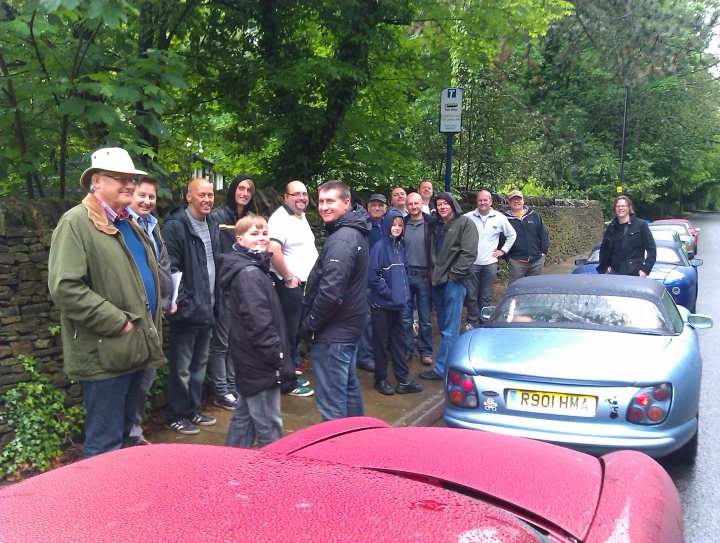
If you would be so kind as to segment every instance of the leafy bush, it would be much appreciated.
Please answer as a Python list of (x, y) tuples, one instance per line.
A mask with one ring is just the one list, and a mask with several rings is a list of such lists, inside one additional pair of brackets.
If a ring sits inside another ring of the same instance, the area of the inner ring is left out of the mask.
[(30, 377), (27, 381), (19, 383), (1, 396), (0, 423), (7, 423), (14, 433), (12, 440), (3, 447), (0, 456), (0, 475), (4, 476), (20, 471), (31, 469), (44, 471), (50, 468), (53, 460), (63, 452), (62, 447), (70, 442), (80, 434), (83, 421), (83, 410), (81, 404), (67, 408), (64, 406), (65, 395), (62, 391), (55, 389), (46, 376), (40, 374), (36, 368), (37, 361), (33, 357), (22, 356), (21, 360)]

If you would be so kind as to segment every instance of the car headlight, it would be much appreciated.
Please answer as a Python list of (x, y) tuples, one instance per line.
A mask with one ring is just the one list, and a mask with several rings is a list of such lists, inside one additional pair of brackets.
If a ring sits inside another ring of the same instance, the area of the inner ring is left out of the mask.
[(666, 276), (664, 281), (666, 285), (672, 283), (681, 282), (684, 278), (685, 276), (680, 272), (676, 270), (671, 270)]
[(626, 418), (630, 423), (642, 425), (654, 425), (663, 422), (667, 417), (670, 408), (672, 397), (672, 386), (668, 383), (663, 383), (658, 385), (642, 388), (634, 395), (628, 406)]

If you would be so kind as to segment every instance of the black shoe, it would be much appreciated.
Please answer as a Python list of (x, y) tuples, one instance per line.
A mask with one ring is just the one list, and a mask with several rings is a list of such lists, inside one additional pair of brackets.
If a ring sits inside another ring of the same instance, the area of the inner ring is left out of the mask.
[(213, 417), (198, 413), (191, 419), (191, 423), (198, 426), (211, 426), (216, 424), (217, 420)]
[(394, 395), (394, 390), (385, 379), (374, 383), (374, 388), (382, 394), (387, 395)]
[(395, 390), (398, 394), (414, 393), (418, 393), (423, 391), (422, 386), (411, 380), (409, 380), (403, 383), (398, 383), (398, 384)]
[(183, 418), (172, 422), (166, 422), (165, 427), (173, 430), (181, 434), (188, 435), (197, 435), (200, 431), (198, 427), (187, 419)]
[(440, 375), (433, 370), (430, 370), (419, 373), (419, 377), (422, 379), (429, 380), (442, 380), (443, 376)]
[(374, 373), (375, 369), (375, 365), (372, 361), (370, 362), (366, 362), (358, 363), (357, 366), (358, 368), (368, 372)]

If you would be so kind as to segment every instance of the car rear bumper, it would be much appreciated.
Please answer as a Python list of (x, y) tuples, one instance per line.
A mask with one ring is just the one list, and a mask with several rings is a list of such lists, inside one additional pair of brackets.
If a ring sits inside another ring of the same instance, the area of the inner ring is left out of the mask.
[[(679, 426), (654, 432), (650, 427), (640, 427), (636, 430), (625, 426), (617, 428), (617, 433), (612, 435), (607, 432), (602, 434), (574, 433), (539, 428), (543, 421), (533, 418), (511, 417), (496, 417), (497, 423), (490, 424), (485, 421), (473, 420), (471, 412), (447, 407), (444, 414), (443, 419), (448, 426), (492, 432), (538, 440), (560, 445), (593, 455), (600, 455), (619, 450), (633, 450), (645, 453), (654, 458), (664, 457), (679, 449), (693, 437), (698, 429), (697, 419), (695, 418)], [(532, 429), (522, 424), (533, 424)], [(500, 424), (501, 420), (512, 423)]]

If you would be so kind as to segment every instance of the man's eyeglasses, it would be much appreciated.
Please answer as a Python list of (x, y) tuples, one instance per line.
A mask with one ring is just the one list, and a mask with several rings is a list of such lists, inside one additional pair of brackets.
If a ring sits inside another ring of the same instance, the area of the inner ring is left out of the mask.
[(111, 178), (119, 182), (126, 184), (130, 183), (134, 184), (138, 184), (138, 179), (134, 177), (130, 176), (118, 176), (107, 173), (100, 173), (99, 176)]
[(289, 196), (291, 196), (297, 198), (306, 198), (308, 197), (308, 193), (306, 192), (296, 192), (294, 193), (285, 193)]

